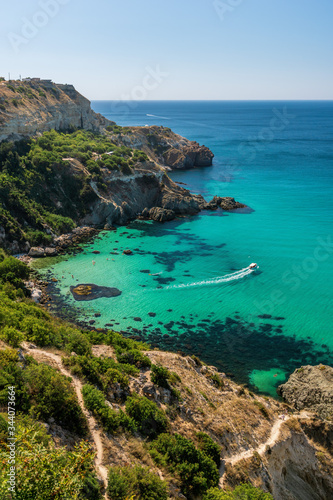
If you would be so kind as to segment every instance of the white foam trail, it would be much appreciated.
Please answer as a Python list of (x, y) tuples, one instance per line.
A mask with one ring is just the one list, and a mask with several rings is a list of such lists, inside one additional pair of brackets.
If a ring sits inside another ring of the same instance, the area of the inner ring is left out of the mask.
[(172, 289), (192, 287), (198, 286), (219, 284), (232, 281), (241, 279), (251, 274), (255, 270), (248, 267), (240, 270), (233, 273), (218, 277), (208, 280), (203, 280), (203, 281), (186, 284), (174, 285), (165, 288)]
[(156, 115), (152, 114), (146, 114), (146, 116), (150, 117), (154, 117), (168, 120), (171, 118)]

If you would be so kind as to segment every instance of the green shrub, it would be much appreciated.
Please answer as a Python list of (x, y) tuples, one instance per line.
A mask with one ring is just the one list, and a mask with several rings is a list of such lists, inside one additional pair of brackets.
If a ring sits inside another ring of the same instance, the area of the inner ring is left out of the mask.
[(114, 433), (122, 429), (126, 429), (130, 431), (135, 431), (136, 428), (134, 420), (126, 415), (121, 410), (117, 412), (111, 408), (106, 404), (104, 394), (100, 391), (92, 386), (87, 384), (88, 385), (83, 386), (82, 393), (85, 406), (88, 410), (92, 411), (101, 422), (103, 427), (107, 432)]
[(122, 352), (120, 348), (117, 351), (117, 359), (119, 363), (131, 364), (139, 368), (147, 367), (151, 367), (151, 362), (148, 356), (145, 355), (137, 349), (131, 349)]
[(201, 495), (206, 492), (209, 488), (217, 486), (219, 481), (219, 472), (217, 467), (213, 460), (202, 451), (196, 448), (193, 442), (178, 434), (171, 435), (169, 434), (161, 434), (150, 446), (150, 453), (157, 465), (167, 467), (171, 473), (175, 474), (180, 478), (182, 490), (185, 495), (191, 497)]
[(273, 495), (264, 492), (258, 488), (256, 488), (249, 484), (243, 484), (236, 487), (233, 491), (227, 492), (221, 490), (217, 488), (213, 488), (208, 490), (206, 494), (204, 495), (203, 500), (273, 500)]
[(68, 379), (54, 369), (47, 365), (43, 364), (38, 365), (32, 364), (25, 370), (23, 375), (28, 391), (31, 406), (30, 413), (37, 418), (47, 420), (52, 417), (60, 425), (81, 435), (87, 434), (87, 426), (85, 418), (79, 405), (73, 388)]
[(158, 475), (151, 472), (146, 468), (138, 465), (137, 466), (113, 467), (109, 470), (107, 493), (110, 500), (126, 500), (132, 498), (136, 498), (142, 500), (167, 500), (168, 498), (167, 487), (166, 482), (161, 480)]
[[(69, 451), (65, 448), (56, 448), (51, 438), (47, 434), (43, 425), (26, 418), (19, 418), (16, 422), (17, 440), (20, 444), (19, 451), (16, 455), (16, 493), (15, 497), (24, 500), (52, 500), (56, 499), (69, 500), (85, 497), (80, 495), (84, 490), (87, 477), (92, 476), (93, 464), (93, 454), (89, 443), (82, 441), (73, 451)], [(0, 474), (0, 499), (15, 498), (8, 496), (8, 486), (6, 472), (9, 472), (9, 465), (5, 474)], [(0, 463), (8, 464), (8, 447), (0, 444)], [(98, 500), (99, 497), (90, 497)]]
[(29, 278), (30, 271), (28, 267), (22, 262), (15, 258), (10, 256), (11, 257), (7, 257), (0, 262), (0, 282), (9, 282), (14, 284), (18, 282), (18, 280), (25, 280)]
[(208, 375), (208, 378), (213, 382), (216, 387), (221, 388), (224, 386), (224, 382), (221, 378), (217, 373), (212, 374)]
[(114, 383), (119, 383), (124, 389), (128, 384), (128, 379), (127, 375), (135, 376), (139, 374), (139, 370), (135, 367), (131, 365), (118, 363), (114, 360), (110, 358), (102, 358), (89, 355), (81, 355), (63, 359), (64, 365), (70, 368), (71, 372), (80, 376), (84, 376), (87, 381), (100, 387), (105, 391), (108, 391)]
[(104, 378), (104, 383), (105, 389), (115, 384), (120, 384), (120, 385), (123, 389), (127, 388), (129, 384), (129, 380), (128, 376), (121, 373), (121, 371), (115, 368), (109, 368), (106, 372)]
[(81, 355), (91, 354), (91, 345), (89, 341), (86, 336), (85, 336), (81, 333), (77, 331), (73, 331), (65, 345), (65, 348), (67, 352), (72, 353), (70, 352), (75, 352), (76, 354)]
[(151, 381), (155, 384), (161, 387), (163, 387), (169, 389), (170, 387), (168, 380), (169, 378), (170, 380), (170, 373), (168, 369), (164, 367), (155, 365), (151, 365)]
[(163, 410), (159, 409), (156, 404), (145, 397), (136, 396), (129, 397), (126, 402), (126, 411), (129, 416), (133, 418), (139, 429), (142, 434), (151, 438), (153, 438), (160, 433), (165, 431), (168, 426), (168, 420)]
[(23, 334), (15, 328), (10, 326), (6, 326), (2, 329), (0, 329), (0, 339), (7, 343), (12, 347), (16, 348), (20, 346), (21, 342), (23, 342), (25, 338)]
[(209, 435), (203, 432), (198, 432), (196, 435), (198, 442), (198, 448), (202, 451), (214, 461), (218, 468), (220, 467), (221, 457), (221, 447), (216, 443), (215, 443)]
[(25, 237), (27, 241), (29, 241), (30, 245), (33, 246), (40, 246), (47, 245), (51, 243), (52, 243), (53, 239), (52, 235), (47, 234), (44, 232), (37, 230), (28, 229), (25, 233)]

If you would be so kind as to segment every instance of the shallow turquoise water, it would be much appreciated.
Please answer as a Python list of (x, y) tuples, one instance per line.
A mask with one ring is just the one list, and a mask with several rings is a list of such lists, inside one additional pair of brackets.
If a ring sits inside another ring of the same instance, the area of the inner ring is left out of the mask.
[[(191, 190), (202, 194), (208, 199), (214, 195), (232, 196), (254, 209), (252, 213), (206, 213), (161, 225), (148, 222), (134, 222), (127, 228), (118, 228), (117, 232), (106, 232), (82, 253), (53, 266), (49, 271), (58, 278), (58, 301), (74, 305), (84, 318), (93, 319), (97, 327), (112, 324), (114, 328), (139, 336), (160, 347), (194, 353), (223, 370), (234, 375), (238, 381), (254, 385), (261, 391), (274, 394), (276, 386), (298, 365), (308, 363), (331, 363), (333, 347), (332, 323), (333, 247), (332, 227), (333, 211), (333, 174), (332, 165), (333, 103), (203, 102), (146, 102), (140, 103), (126, 115), (111, 115), (118, 124), (161, 124), (210, 147), (216, 155), (213, 167), (171, 173), (174, 180), (186, 183)], [(120, 297), (78, 303), (72, 298), (68, 287), (79, 282), (118, 287), (123, 292)], [(107, 116), (117, 106), (107, 102), (95, 102), (93, 108)], [(284, 117), (280, 130), (271, 129), (272, 120), (280, 112)], [(255, 273), (241, 272), (252, 262), (257, 262), (261, 268)], [(133, 256), (122, 255), (124, 249), (133, 249)], [(101, 317), (95, 318), (93, 313), (101, 313)]]

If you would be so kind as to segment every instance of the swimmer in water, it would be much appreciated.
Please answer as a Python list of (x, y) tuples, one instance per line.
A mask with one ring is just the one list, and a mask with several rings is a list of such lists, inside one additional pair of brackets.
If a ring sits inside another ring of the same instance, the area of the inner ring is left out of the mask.
[(95, 266), (96, 262), (93, 260), (92, 262), (93, 266)]

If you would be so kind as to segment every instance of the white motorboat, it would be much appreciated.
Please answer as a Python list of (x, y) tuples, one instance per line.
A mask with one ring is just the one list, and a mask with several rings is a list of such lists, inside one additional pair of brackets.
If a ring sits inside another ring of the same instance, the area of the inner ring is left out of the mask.
[(249, 267), (251, 269), (257, 269), (259, 266), (255, 263), (251, 263)]

